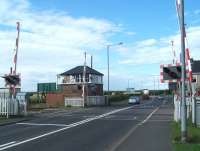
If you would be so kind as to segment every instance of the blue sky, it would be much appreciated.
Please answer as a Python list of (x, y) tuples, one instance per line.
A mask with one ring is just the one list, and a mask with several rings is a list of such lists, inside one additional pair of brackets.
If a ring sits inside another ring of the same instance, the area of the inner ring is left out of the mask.
[[(83, 63), (83, 52), (86, 51), (94, 56), (94, 67), (105, 75), (104, 80), (104, 88), (106, 88), (107, 77), (106, 58), (106, 45), (121, 42), (125, 43), (121, 46), (111, 47), (110, 51), (111, 73), (111, 89), (116, 90), (123, 90), (127, 87), (128, 79), (130, 80), (130, 86), (138, 88), (148, 88), (152, 89), (154, 85), (154, 78), (157, 83), (160, 76), (152, 76), (159, 75), (160, 70), (158, 65), (172, 62), (172, 55), (170, 41), (174, 39), (176, 52), (178, 57), (180, 49), (180, 38), (177, 18), (176, 15), (175, 0), (160, 0), (156, 2), (152, 0), (142, 0), (138, 1), (128, 0), (49, 0), (0, 0), (0, 55), (2, 56), (0, 60), (0, 74), (8, 73), (9, 68), (12, 64), (12, 51), (14, 47), (14, 40), (16, 35), (15, 26), (15, 21), (20, 21), (22, 25), (22, 30), (20, 42), (19, 61), (19, 71), (22, 75), (22, 89), (26, 91), (35, 90), (37, 82), (47, 82), (56, 81), (55, 75)], [(200, 47), (199, 41), (200, 33), (200, 1), (196, 0), (193, 1), (185, 0), (185, 13), (188, 35), (188, 39), (192, 57), (199, 60), (200, 56), (198, 52)], [(160, 84), (160, 88), (166, 88), (166, 84)], [(0, 84), (3, 85), (3, 80)]]
[[(175, 0), (161, 0), (156, 2), (153, 0), (142, 0), (138, 1), (128, 0), (123, 0), (123, 2), (120, 0), (83, 0), (85, 1), (77, 0), (43, 0), (45, 1), (37, 0), (32, 0), (33, 8), (41, 10), (46, 9), (52, 9), (65, 12), (72, 16), (77, 18), (84, 17), (89, 17), (109, 20), (118, 24), (122, 24), (125, 29), (134, 32), (138, 33), (134, 38), (137, 40), (141, 40), (151, 38), (153, 37), (158, 38), (164, 35), (169, 35), (173, 33), (177, 32), (177, 22), (175, 4)], [(200, 3), (198, 0), (193, 1), (185, 0), (185, 6), (186, 12), (192, 12), (199, 9)], [(191, 16), (185, 20), (194, 19)], [(132, 39), (126, 38), (127, 41), (131, 41)], [(192, 25), (192, 21), (187, 24)]]

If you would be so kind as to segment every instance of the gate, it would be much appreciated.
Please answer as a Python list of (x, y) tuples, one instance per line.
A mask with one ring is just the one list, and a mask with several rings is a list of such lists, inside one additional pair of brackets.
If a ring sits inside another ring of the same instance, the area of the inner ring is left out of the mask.
[(9, 94), (10, 93), (0, 93), (0, 116), (8, 116), (6, 117), (17, 115), (26, 115), (26, 101), (23, 99), (18, 97), (15, 99), (10, 97)]

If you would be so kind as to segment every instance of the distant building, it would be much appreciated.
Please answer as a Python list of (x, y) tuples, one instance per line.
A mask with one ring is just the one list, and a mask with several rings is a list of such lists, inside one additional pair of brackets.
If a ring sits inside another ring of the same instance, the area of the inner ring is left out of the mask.
[[(58, 83), (58, 90), (69, 96), (74, 96), (79, 97), (77, 96), (82, 96), (83, 77), (83, 74), (84, 66), (78, 66), (74, 68), (58, 75), (57, 79)], [(103, 94), (103, 74), (87, 66), (86, 67), (86, 90), (85, 94), (88, 96), (102, 96)]]
[[(103, 74), (87, 66), (86, 67), (85, 87), (84, 94), (85, 94), (83, 97), (83, 76), (84, 66), (78, 66), (76, 67), (71, 69), (65, 72), (58, 75), (57, 76), (57, 92), (54, 94), (51, 93), (47, 94), (47, 98), (46, 100), (48, 105), (53, 107), (54, 106), (58, 106), (62, 105), (69, 106), (74, 106), (95, 105), (104, 105), (105, 103), (105, 99), (103, 96)], [(85, 100), (84, 101), (84, 97), (85, 95)]]

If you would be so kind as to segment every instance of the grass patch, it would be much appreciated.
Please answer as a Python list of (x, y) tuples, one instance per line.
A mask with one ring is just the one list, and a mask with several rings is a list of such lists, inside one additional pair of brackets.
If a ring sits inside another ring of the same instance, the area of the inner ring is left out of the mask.
[(0, 123), (4, 122), (6, 119), (7, 121), (6, 117), (0, 117)]
[(5, 118), (7, 117), (0, 117), (0, 124), (3, 124), (9, 122), (13, 120), (13, 117)]
[(181, 144), (181, 130), (180, 123), (173, 122), (172, 124), (172, 128), (171, 132), (172, 132), (171, 134), (173, 147), (173, 151), (200, 151), (200, 128), (193, 127), (191, 121), (189, 121), (187, 127), (188, 132), (188, 136), (187, 143), (183, 144), (182, 142)]

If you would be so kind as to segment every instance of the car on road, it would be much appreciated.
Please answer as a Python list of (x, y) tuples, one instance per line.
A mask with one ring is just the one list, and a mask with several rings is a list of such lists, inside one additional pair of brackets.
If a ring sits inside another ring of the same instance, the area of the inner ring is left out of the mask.
[(131, 96), (128, 101), (129, 104), (140, 104), (140, 97), (138, 96)]
[(164, 98), (164, 96), (160, 95), (159, 97), (158, 95), (158, 100), (163, 100)]

